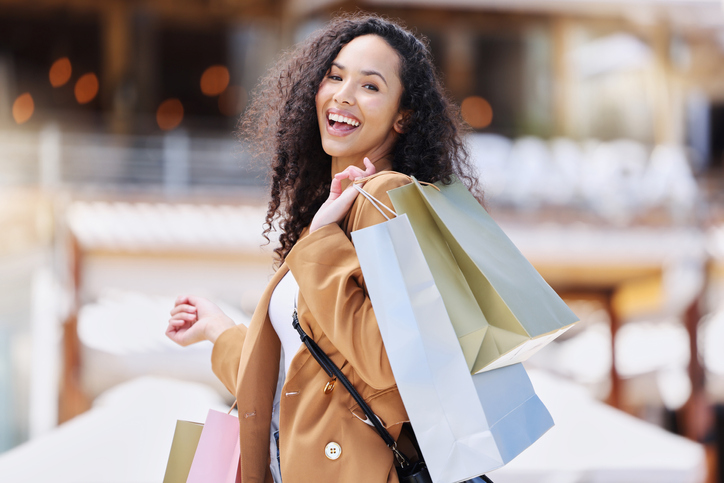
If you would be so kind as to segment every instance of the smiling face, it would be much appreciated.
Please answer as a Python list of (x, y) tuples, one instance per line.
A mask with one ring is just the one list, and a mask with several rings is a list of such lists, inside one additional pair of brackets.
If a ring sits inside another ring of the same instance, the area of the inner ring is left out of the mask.
[(363, 157), (367, 156), (374, 162), (390, 153), (402, 128), (403, 116), (400, 112), (399, 105), (403, 89), (398, 73), (400, 61), (398, 54), (385, 40), (376, 35), (364, 35), (354, 39), (341, 49), (319, 87), (316, 97), (316, 107), (323, 149), (329, 155), (340, 160), (339, 165), (345, 167), (350, 164), (361, 165)]

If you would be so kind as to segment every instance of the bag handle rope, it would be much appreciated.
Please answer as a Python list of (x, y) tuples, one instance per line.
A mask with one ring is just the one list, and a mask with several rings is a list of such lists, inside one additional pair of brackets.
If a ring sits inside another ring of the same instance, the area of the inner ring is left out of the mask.
[(380, 208), (382, 207), (389, 211), (392, 215), (397, 216), (396, 212), (380, 201), (373, 196), (362, 188), (360, 184), (353, 184), (354, 188), (368, 200), (382, 215), (385, 219), (389, 221), (390, 217)]
[[(361, 185), (376, 175), (372, 175), (367, 177), (358, 179), (353, 181), (354, 188), (368, 200), (382, 215), (388, 222), (390, 219), (381, 208), (388, 210), (393, 215), (398, 217), (397, 213), (379, 200), (363, 189)], [(433, 187), (438, 191), (440, 191), (439, 187), (431, 183), (420, 181), (413, 177), (402, 173), (382, 171), (381, 173), (393, 173), (400, 174), (408, 178), (412, 182), (416, 182), (420, 184)]]

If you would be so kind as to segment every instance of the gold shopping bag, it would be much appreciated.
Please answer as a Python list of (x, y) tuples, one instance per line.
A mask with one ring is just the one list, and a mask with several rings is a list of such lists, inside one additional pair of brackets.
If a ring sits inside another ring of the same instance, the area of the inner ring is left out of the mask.
[(424, 186), (413, 178), (412, 183), (388, 192), (397, 213), (407, 215), (443, 300), (471, 373), (476, 373), (524, 361), (579, 320), (527, 260), (462, 183), (456, 179), (448, 186), (441, 183)]
[(176, 426), (170, 452), (163, 483), (186, 483), (190, 469), (204, 425), (200, 423), (178, 420)]

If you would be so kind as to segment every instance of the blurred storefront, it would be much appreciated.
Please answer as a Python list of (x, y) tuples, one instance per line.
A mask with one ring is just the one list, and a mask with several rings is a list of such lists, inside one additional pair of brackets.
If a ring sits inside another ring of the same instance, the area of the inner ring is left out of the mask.
[[(468, 140), (492, 214), (545, 278), (567, 300), (583, 322), (529, 363), (578, 382), (597, 398), (707, 446), (714, 461), (717, 445), (724, 456), (724, 401), (724, 296), (724, 5), (720, 0), (546, 1), (520, 0), (371, 0), (358, 2), (327, 0), (152, 0), (142, 1), (45, 0), (38, 2), (0, 0), (0, 229), (0, 309), (0, 451), (8, 449), (89, 408), (94, 397), (115, 384), (147, 372), (167, 376), (189, 375), (188, 365), (175, 372), (159, 360), (180, 357), (148, 333), (147, 346), (125, 345), (117, 314), (124, 304), (153, 315), (178, 291), (198, 289), (206, 281), (207, 294), (237, 308), (242, 319), (253, 304), (255, 289), (271, 273), (271, 250), (260, 250), (266, 168), (253, 163), (232, 132), (255, 84), (281, 50), (302, 39), (336, 12), (362, 9), (397, 18), (427, 38), (446, 87), (471, 129)], [(136, 327), (154, 327), (150, 316), (136, 315)], [(106, 365), (116, 371), (106, 378), (97, 368)], [(118, 344), (106, 344), (101, 331), (105, 329)], [(196, 230), (178, 229), (191, 219)]]

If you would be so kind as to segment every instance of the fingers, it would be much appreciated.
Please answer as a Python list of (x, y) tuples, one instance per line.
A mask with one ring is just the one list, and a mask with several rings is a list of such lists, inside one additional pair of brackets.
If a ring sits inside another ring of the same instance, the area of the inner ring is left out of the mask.
[(366, 172), (358, 167), (356, 166), (349, 166), (341, 172), (336, 174), (333, 178), (340, 180), (346, 179), (355, 180), (366, 176)]
[(338, 201), (339, 205), (338, 210), (343, 218), (351, 207), (358, 194), (357, 190), (350, 184), (338, 197)]
[(165, 332), (166, 336), (178, 344), (182, 346), (187, 346), (194, 342), (195, 342), (192, 331), (192, 326), (175, 326), (170, 324)]
[(353, 181), (373, 175), (376, 171), (375, 167), (368, 157), (364, 157), (363, 161), (365, 168), (364, 170), (356, 166), (352, 165), (348, 166), (346, 169), (339, 173), (335, 174), (334, 179), (338, 180), (349, 179)]
[(363, 160), (366, 169), (364, 172), (364, 177), (370, 176), (376, 173), (376, 169), (374, 165), (367, 156)]
[(328, 224), (340, 222), (348, 212), (357, 196), (357, 192), (352, 185), (348, 186), (343, 190), (343, 181), (347, 180), (354, 181), (372, 175), (376, 172), (376, 168), (369, 158), (365, 157), (363, 160), (365, 168), (364, 170), (354, 165), (349, 166), (341, 172), (335, 174), (331, 180), (330, 193), (328, 198), (315, 215), (310, 225), (310, 233)]
[(330, 193), (328, 200), (332, 201), (338, 198), (343, 191), (341, 186), (341, 179), (336, 176), (331, 180)]
[(197, 310), (194, 306), (185, 303), (181, 303), (176, 305), (171, 309), (170, 314), (173, 316), (177, 314), (182, 313), (196, 314)]
[(194, 316), (194, 320), (186, 320), (192, 315), (183, 313), (175, 316), (171, 319), (165, 332), (166, 336), (183, 347), (204, 339), (199, 335), (202, 329), (199, 329), (199, 325)]
[(168, 322), (168, 326), (165, 334), (174, 341), (179, 342), (184, 333), (194, 325), (198, 321), (197, 308), (189, 304), (189, 296), (179, 296), (176, 300), (176, 305), (170, 310), (171, 317)]
[(181, 312), (174, 314), (173, 314), (172, 318), (168, 321), (170, 322), (174, 320), (178, 320), (186, 322), (194, 322), (198, 320), (198, 316), (194, 313)]
[(189, 302), (189, 296), (185, 295), (181, 295), (177, 297), (174, 303), (176, 305), (184, 304), (188, 304)]

